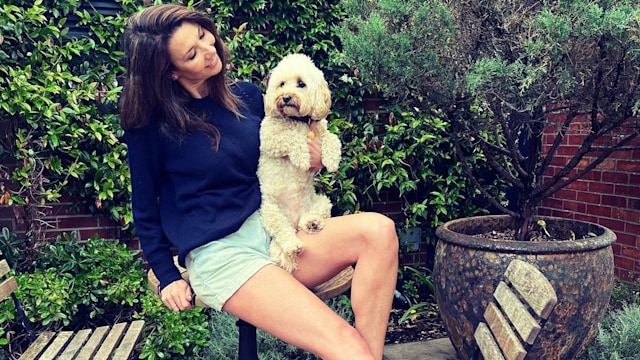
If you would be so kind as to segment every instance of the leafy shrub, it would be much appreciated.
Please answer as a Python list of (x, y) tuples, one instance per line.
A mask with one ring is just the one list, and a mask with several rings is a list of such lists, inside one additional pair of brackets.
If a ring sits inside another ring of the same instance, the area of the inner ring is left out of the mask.
[[(402, 203), (402, 218), (395, 220), (403, 227), (421, 227), (423, 236), (430, 241), (435, 241), (434, 229), (449, 219), (476, 214), (486, 210), (477, 203), (476, 195), (453, 156), (454, 149), (449, 137), (450, 125), (444, 118), (415, 109), (408, 111), (391, 107), (389, 113), (359, 113), (348, 119), (337, 118), (332, 122), (333, 130), (341, 134), (343, 142), (343, 160), (338, 174), (327, 174), (320, 178), (324, 188), (328, 191), (336, 207), (344, 212), (353, 212), (361, 210), (371, 210), (385, 192), (392, 198), (399, 198)], [(492, 181), (487, 181), (488, 191), (496, 191)]]
[(599, 331), (594, 343), (588, 348), (588, 358), (591, 360), (628, 360), (637, 359), (640, 349), (640, 304), (625, 304), (622, 309), (614, 310), (607, 314), (599, 326)]
[(3, 227), (0, 233), (0, 253), (7, 261), (9, 265), (12, 269), (16, 269), (20, 263), (24, 258), (22, 254), (27, 246), (25, 239), (21, 238), (15, 233), (11, 231), (6, 227)]
[(208, 320), (208, 313), (213, 310), (196, 307), (188, 311), (173, 312), (165, 306), (159, 298), (149, 292), (141, 298), (142, 304), (142, 312), (135, 317), (144, 318), (150, 329), (141, 351), (140, 358), (152, 360), (159, 359), (196, 359), (204, 346), (211, 331)]
[(106, 313), (112, 318), (119, 317), (129, 309), (137, 305), (141, 294), (147, 291), (144, 282), (144, 272), (140, 259), (134, 258), (139, 252), (130, 249), (124, 244), (114, 241), (94, 237), (81, 244), (75, 232), (57, 237), (56, 241), (43, 247), (35, 269), (31, 274), (19, 274), (15, 277), (19, 285), (16, 292), (29, 319), (33, 322), (52, 327), (67, 326), (92, 321), (99, 322)]

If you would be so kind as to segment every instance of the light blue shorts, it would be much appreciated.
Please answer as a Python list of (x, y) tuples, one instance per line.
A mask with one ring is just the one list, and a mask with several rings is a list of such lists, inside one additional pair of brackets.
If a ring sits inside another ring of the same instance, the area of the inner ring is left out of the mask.
[(239, 230), (223, 238), (197, 248), (191, 251), (186, 258), (185, 264), (188, 271), (191, 287), (198, 298), (203, 302), (216, 310), (220, 311), (227, 300), (247, 281), (262, 268), (269, 264), (273, 264), (269, 257), (269, 248), (270, 238), (263, 227), (259, 213), (257, 210), (242, 225)]

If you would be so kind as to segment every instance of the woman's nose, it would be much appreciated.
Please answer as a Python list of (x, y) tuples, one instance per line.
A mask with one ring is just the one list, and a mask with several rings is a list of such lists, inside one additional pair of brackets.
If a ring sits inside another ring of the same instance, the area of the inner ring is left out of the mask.
[(217, 53), (217, 52), (215, 48), (216, 47), (210, 46), (205, 53), (205, 55), (207, 58), (208, 59), (212, 59)]

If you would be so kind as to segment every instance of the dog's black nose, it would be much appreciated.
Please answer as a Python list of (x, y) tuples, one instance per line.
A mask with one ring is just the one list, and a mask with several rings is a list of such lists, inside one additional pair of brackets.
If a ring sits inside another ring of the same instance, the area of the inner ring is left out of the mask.
[(283, 96), (282, 100), (283, 100), (284, 103), (288, 103), (291, 99), (291, 96)]

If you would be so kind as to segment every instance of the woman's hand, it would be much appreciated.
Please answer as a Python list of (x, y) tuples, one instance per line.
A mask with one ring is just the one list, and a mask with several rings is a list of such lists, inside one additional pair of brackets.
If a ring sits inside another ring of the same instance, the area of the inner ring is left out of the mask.
[(322, 169), (325, 166), (322, 164), (321, 145), (320, 137), (316, 127), (317, 121), (311, 121), (310, 126), (311, 133), (307, 138), (307, 142), (309, 146), (310, 160), (310, 166), (309, 171), (316, 172)]
[(166, 306), (175, 312), (192, 308), (191, 302), (192, 298), (192, 293), (191, 288), (185, 280), (177, 280), (163, 288), (160, 295), (163, 302)]

